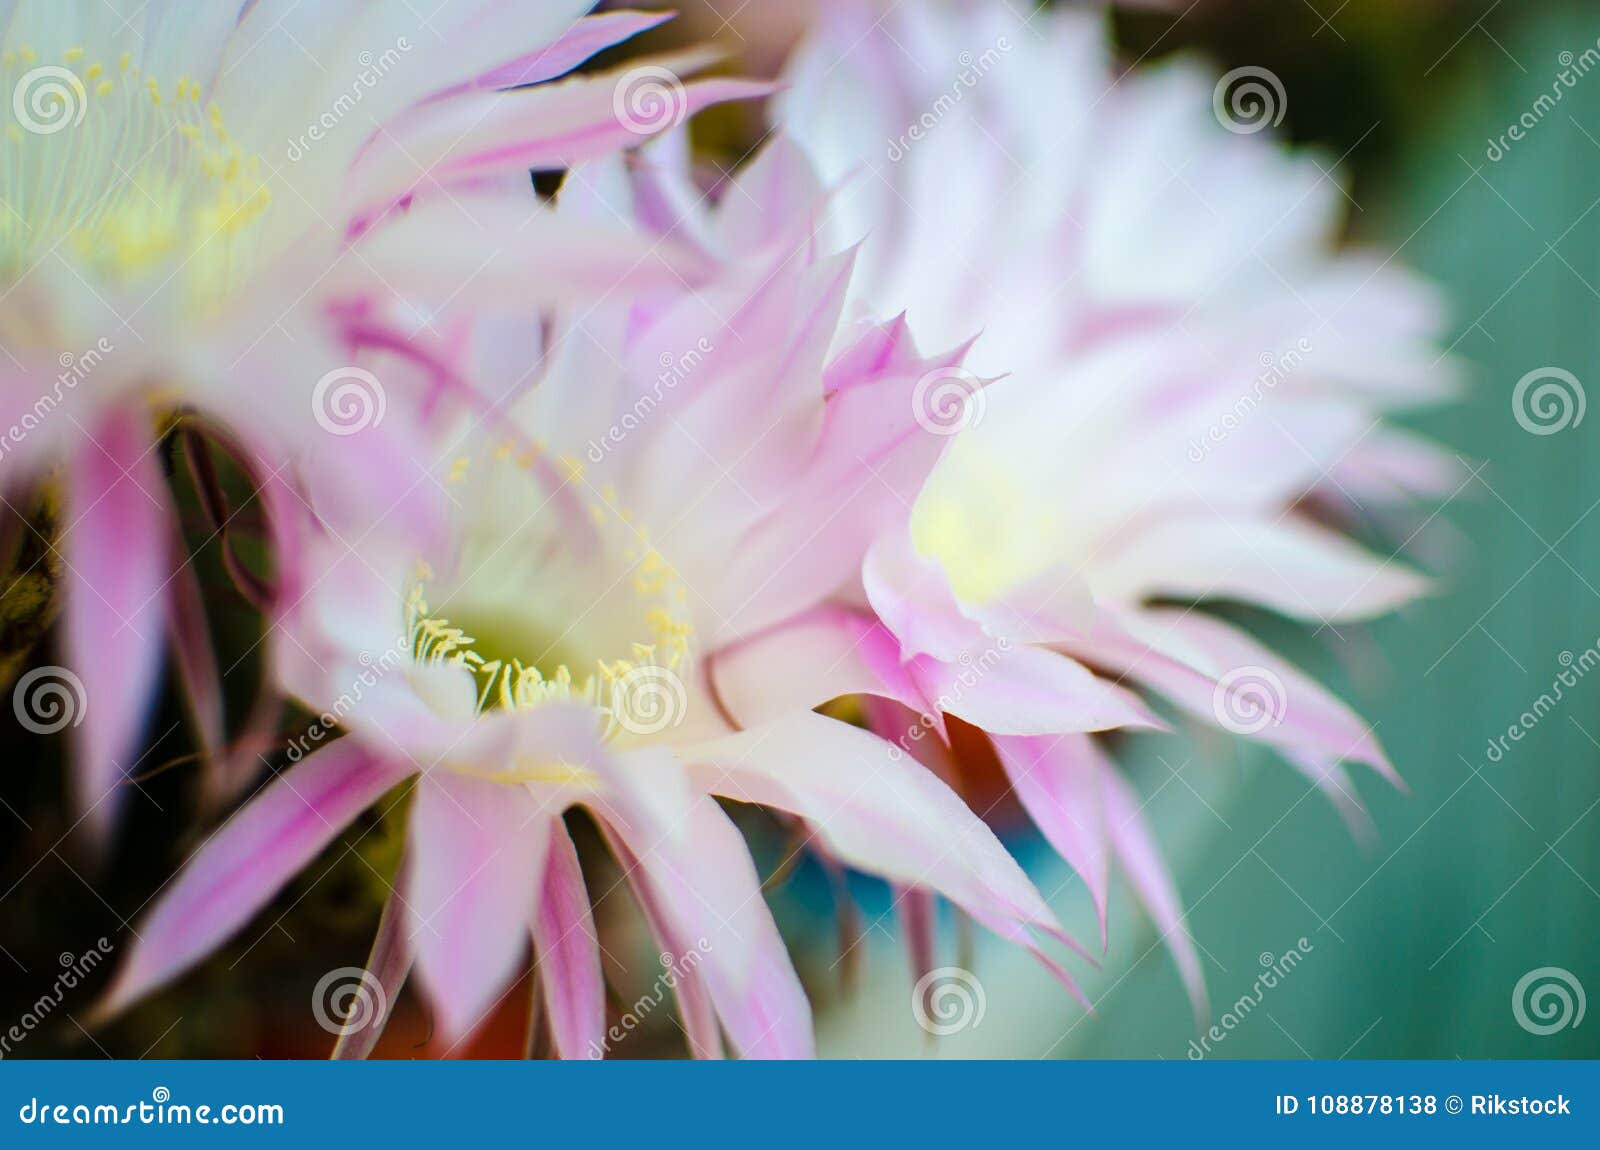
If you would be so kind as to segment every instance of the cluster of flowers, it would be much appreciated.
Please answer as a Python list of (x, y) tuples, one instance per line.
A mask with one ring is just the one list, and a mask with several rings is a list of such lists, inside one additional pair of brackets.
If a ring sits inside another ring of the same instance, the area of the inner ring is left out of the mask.
[[(63, 484), (64, 654), (89, 700), (73, 749), (75, 801), (89, 837), (113, 835), (169, 640), (226, 802), (261, 780), (260, 740), (224, 738), (217, 673), (157, 447), (179, 440), (238, 581), (266, 615), (273, 682), (321, 719), (316, 736), (209, 835), (140, 921), (104, 1005), (113, 1013), (177, 978), (238, 931), (362, 811), (408, 802), (405, 853), (372, 967), (391, 995), (413, 970), (446, 1037), (471, 1033), (534, 951), (555, 1049), (575, 1057), (605, 1046), (605, 996), (588, 892), (563, 812), (586, 808), (614, 853), (663, 951), (701, 955), (673, 986), (693, 1052), (798, 1057), (813, 1052), (810, 1010), (744, 842), (719, 800), (759, 804), (806, 829), (809, 851), (894, 884), (910, 931), (930, 933), (934, 897), (1034, 954), (1076, 995), (1055, 945), (1086, 955), (958, 788), (957, 724), (992, 748), (1021, 805), (1088, 887), (1103, 928), (1113, 859), (1164, 934), (1198, 1008), (1205, 992), (1180, 903), (1131, 788), (1096, 732), (1164, 728), (1148, 700), (1271, 744), (1348, 810), (1360, 810), (1342, 763), (1393, 772), (1365, 723), (1306, 675), (1204, 608), (1241, 600), (1321, 624), (1373, 617), (1422, 592), (1421, 578), (1350, 539), (1354, 515), (1449, 490), (1450, 462), (1382, 422), (1389, 409), (1439, 398), (1450, 366), (1435, 367), (1436, 301), (1384, 258), (1335, 253), (1342, 191), (1315, 162), (1217, 122), (1212, 77), (1187, 61), (1118, 74), (1100, 19), (1076, 10), (1017, 15), (1009, 4), (828, 5), (776, 85), (693, 75), (713, 58), (697, 51), (582, 67), (663, 18), (624, 11), (585, 16), (590, 0), (429, 0), (426, 29), (411, 4), (142, 0), (119, 21), (94, 2), (0, 2), (6, 83), (16, 94), (0, 185), (0, 425), (16, 424), (58, 376), (62, 349), (115, 345), (5, 456), (0, 482), (15, 501), (46, 480)], [(696, 163), (685, 121), (713, 102), (765, 99), (771, 132), (731, 176)], [(253, 479), (271, 532), (271, 578), (236, 558), (211, 453), (219, 449)]]

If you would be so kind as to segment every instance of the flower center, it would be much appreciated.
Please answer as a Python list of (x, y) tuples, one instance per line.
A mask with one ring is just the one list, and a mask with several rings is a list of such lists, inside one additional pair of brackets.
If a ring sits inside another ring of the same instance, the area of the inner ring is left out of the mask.
[(1053, 542), (1063, 535), (1053, 503), (1060, 497), (1051, 492), (1034, 490), (1017, 472), (1015, 461), (991, 442), (970, 434), (955, 443), (939, 463), (914, 504), (911, 517), (912, 540), (917, 553), (940, 564), (958, 600), (969, 605), (986, 605), (1049, 568), (1057, 558)]
[(187, 299), (197, 305), (213, 304), (237, 285), (259, 237), (252, 225), (266, 212), (271, 198), (258, 161), (230, 139), (217, 104), (201, 105), (201, 85), (183, 76), (172, 87), (140, 73), (127, 54), (113, 63), (87, 60), (82, 49), (67, 50), (59, 62), (41, 62), (34, 50), (22, 45), (0, 56), (1, 94), (10, 97), (0, 178), (0, 279), (17, 279), (54, 252), (63, 251), (106, 281), (122, 284), (177, 265)]
[(609, 712), (614, 723), (624, 726), (634, 717), (628, 695), (645, 678), (679, 677), (688, 670), (690, 624), (665, 607), (650, 607), (642, 614), (650, 641), (633, 641), (626, 657), (609, 660), (593, 656), (586, 660), (562, 651), (562, 637), (547, 638), (523, 619), (490, 616), (474, 623), (470, 613), (453, 620), (431, 610), (420, 580), (407, 601), (407, 628), (413, 658), (421, 664), (458, 666), (471, 671), (478, 685), (477, 711), (523, 709), (551, 700), (579, 701)]
[(605, 714), (607, 738), (649, 737), (684, 722), (693, 633), (686, 589), (674, 568), (650, 543), (645, 531), (602, 493), (587, 506), (587, 520), (563, 519), (553, 499), (528, 500), (535, 487), (524, 470), (502, 459), (478, 469), (492, 477), (486, 483), (459, 485), (469, 501), (468, 527), (453, 574), (441, 580), (424, 566), (406, 601), (405, 619), (412, 657), (419, 663), (460, 667), (471, 672), (476, 686), (476, 711), (518, 710), (554, 700), (580, 701)]

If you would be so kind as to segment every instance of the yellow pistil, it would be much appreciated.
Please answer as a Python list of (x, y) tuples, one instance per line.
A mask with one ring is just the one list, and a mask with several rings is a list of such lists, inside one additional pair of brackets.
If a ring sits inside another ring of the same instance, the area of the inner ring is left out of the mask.
[(487, 659), (478, 649), (480, 640), (441, 615), (432, 613), (420, 581), (412, 590), (406, 606), (408, 640), (413, 660), (421, 665), (462, 667), (472, 672), (478, 682), (477, 711), (525, 709), (552, 700), (575, 701), (602, 708), (610, 706), (614, 687), (640, 668), (662, 668), (676, 673), (687, 664), (692, 625), (663, 608), (650, 609), (644, 618), (651, 642), (634, 642), (628, 657), (614, 660), (598, 659), (577, 674), (564, 661), (547, 670), (516, 657)]

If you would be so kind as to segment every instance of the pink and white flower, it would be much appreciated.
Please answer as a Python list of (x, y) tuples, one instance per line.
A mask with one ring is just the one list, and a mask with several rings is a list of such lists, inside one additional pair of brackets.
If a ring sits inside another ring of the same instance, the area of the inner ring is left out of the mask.
[[(1109, 859), (1118, 858), (1169, 942), (1198, 1008), (1204, 984), (1179, 903), (1131, 790), (1092, 733), (1153, 722), (1130, 690), (1164, 698), (1193, 718), (1272, 744), (1354, 816), (1361, 808), (1341, 763), (1357, 761), (1397, 778), (1366, 723), (1312, 679), (1206, 608), (1219, 601), (1249, 602), (1321, 626), (1368, 619), (1411, 601), (1427, 584), (1401, 562), (1369, 552), (1341, 529), (1349, 512), (1448, 493), (1457, 481), (1453, 460), (1384, 422), (1389, 413), (1451, 394), (1454, 369), (1434, 348), (1442, 317), (1432, 291), (1381, 256), (1338, 252), (1344, 193), (1328, 169), (1228, 120), (1226, 84), (1188, 59), (1116, 74), (1099, 15), (1061, 10), (1020, 15), (1005, 5), (904, 5), (887, 12), (849, 3), (830, 7), (792, 62), (775, 119), (841, 189), (829, 218), (835, 243), (864, 241), (851, 306), (867, 315), (908, 309), (913, 332), (934, 343), (977, 338), (962, 373), (937, 378), (920, 393), (924, 423), (953, 442), (908, 514), (869, 548), (859, 596), (839, 598), (745, 643), (718, 664), (730, 712), (744, 722), (855, 690), (876, 697), (873, 726), (940, 766), (946, 714), (987, 732), (1020, 803), (1087, 885), (1104, 929)], [(799, 645), (815, 675), (794, 675), (789, 652)]]
[[(618, 74), (601, 73), (550, 83), (598, 51), (661, 21), (659, 16), (621, 12), (580, 20), (591, 1), (444, 0), (419, 8), (397, 0), (307, 4), (292, 0), (221, 0), (200, 5), (161, 0), (10, 0), (0, 4), (0, 68), (6, 105), (0, 208), (0, 493), (15, 502), (59, 466), (65, 491), (59, 552), (65, 561), (65, 661), (82, 680), (88, 701), (76, 746), (74, 799), (82, 822), (103, 842), (128, 787), (169, 628), (184, 645), (180, 668), (206, 666), (204, 620), (193, 616), (157, 446), (175, 428), (216, 429), (273, 502), (291, 504), (308, 446), (349, 429), (324, 402), (348, 403), (362, 332), (391, 297), (412, 287), (505, 291), (504, 269), (531, 261), (574, 270), (521, 282), (524, 300), (596, 294), (623, 280), (676, 279), (667, 248), (641, 262), (641, 248), (554, 224), (526, 193), (528, 168), (567, 166), (635, 143), (653, 127), (617, 115)], [(325, 461), (357, 482), (381, 468), (403, 491), (416, 480), (400, 419), (344, 442)], [(682, 112), (761, 89), (720, 79), (675, 88)], [(220, 735), (215, 686), (190, 675), (213, 744)]]
[(900, 322), (840, 324), (855, 254), (828, 254), (811, 235), (823, 202), (801, 156), (779, 140), (722, 192), (713, 211), (695, 203), (671, 153), (577, 169), (559, 197), (562, 217), (640, 219), (645, 234), (683, 227), (710, 270), (692, 289), (634, 294), (557, 315), (542, 364), (515, 360), (519, 337), (486, 323), (456, 347), (458, 370), (509, 400), (504, 421), (439, 413), (453, 530), (448, 549), (381, 529), (356, 541), (315, 533), (282, 623), (281, 674), (288, 691), (348, 732), (286, 770), (209, 839), (152, 908), (106, 1002), (113, 1011), (172, 979), (240, 928), (361, 810), (409, 793), (407, 858), (373, 968), (394, 989), (412, 965), (448, 1039), (470, 1034), (524, 964), (530, 937), (558, 1051), (576, 1057), (604, 1048), (604, 999), (588, 896), (562, 814), (582, 806), (602, 828), (664, 953), (702, 955), (676, 975), (679, 1006), (693, 1052), (755, 1056), (811, 1054), (810, 1008), (765, 903), (752, 859), (717, 798), (762, 805), (805, 823), (819, 849), (850, 866), (943, 895), (999, 935), (1032, 949), (1070, 988), (1072, 980), (1040, 946), (1045, 938), (1071, 944), (1017, 864), (951, 790), (870, 733), (800, 707), (738, 730), (728, 721), (712, 670), (734, 643), (806, 614), (855, 578), (869, 542), (900, 515), (944, 446), (917, 424), (909, 397), (927, 373), (955, 370), (960, 354), (923, 357)]

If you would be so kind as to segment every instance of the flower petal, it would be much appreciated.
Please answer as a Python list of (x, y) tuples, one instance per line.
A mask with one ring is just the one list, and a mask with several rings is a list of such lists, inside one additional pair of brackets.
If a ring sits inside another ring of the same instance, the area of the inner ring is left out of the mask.
[[(712, 797), (694, 793), (668, 823), (660, 811), (631, 800), (625, 793), (617, 795), (615, 805), (627, 821), (611, 824), (632, 851), (655, 893), (660, 912), (671, 925), (678, 940), (692, 944), (694, 952), (676, 952), (677, 967), (695, 953), (717, 1012), (735, 1049), (745, 1058), (806, 1058), (814, 1055), (810, 1006), (761, 892), (761, 885), (743, 838)], [(641, 775), (640, 785), (651, 786), (654, 772), (666, 764), (652, 761), (650, 775)]]
[(635, 61), (630, 69), (575, 77), (542, 86), (503, 92), (473, 92), (420, 107), (393, 125), (391, 135), (363, 155), (353, 174), (356, 186), (351, 207), (360, 211), (381, 210), (416, 191), (428, 191), (441, 185), (479, 179), (497, 172), (565, 168), (636, 144), (712, 104), (764, 96), (773, 91), (770, 84), (731, 79), (711, 79), (682, 84), (665, 65), (653, 65), (662, 75), (655, 81), (667, 115), (657, 116), (648, 111), (636, 117), (618, 113), (630, 94), (631, 76), (647, 76), (648, 65)]
[(131, 952), (96, 1012), (103, 1017), (114, 1014), (182, 973), (234, 934), (363, 810), (403, 779), (404, 773), (374, 759), (352, 740), (341, 739), (286, 771), (243, 806), (192, 855), (141, 926)]
[(1090, 585), (1109, 602), (1132, 603), (1151, 598), (1231, 599), (1265, 606), (1291, 617), (1326, 623), (1372, 618), (1406, 604), (1427, 592), (1428, 582), (1408, 568), (1371, 554), (1351, 541), (1312, 524), (1287, 517), (1277, 521), (1190, 513), (1127, 531), (1124, 542), (1107, 547), (1090, 568)]
[(479, 88), (505, 88), (544, 82), (565, 74), (600, 52), (651, 29), (672, 18), (672, 13), (625, 11), (599, 13), (579, 21), (558, 40), (530, 55), (492, 69), (476, 79), (471, 86)]
[(459, 1042), (484, 1020), (513, 976), (526, 949), (526, 920), (539, 892), (554, 812), (543, 809), (525, 788), (435, 770), (420, 777), (412, 810), (408, 846), (413, 866), (406, 895), (408, 932), (416, 957), (417, 974), (437, 1010), (441, 1032), (449, 1043)]
[(1012, 646), (1000, 640), (983, 649), (963, 653), (959, 660), (944, 663), (922, 655), (907, 666), (924, 696), (934, 701), (937, 707), (991, 733), (1009, 735), (1043, 735), (1116, 728), (1161, 729), (1163, 725), (1133, 693), (1115, 683), (1099, 677), (1074, 660), (1056, 652), (1032, 646)]
[(541, 980), (557, 1052), (566, 1059), (598, 1057), (603, 1047), (605, 1023), (605, 995), (598, 941), (588, 895), (575, 847), (563, 825), (553, 823), (541, 894), (530, 923), (536, 954), (536, 973)]
[(1024, 873), (991, 832), (947, 786), (882, 740), (852, 726), (806, 712), (743, 733), (681, 749), (695, 779), (717, 794), (786, 811), (808, 820), (831, 852), (847, 864), (899, 883), (930, 888), (952, 901), (996, 934), (1040, 953), (1030, 931), (1038, 929), (1087, 954), (1065, 933)]
[(1353, 710), (1315, 680), (1233, 626), (1197, 611), (1149, 610), (1133, 613), (1104, 613), (1089, 636), (1070, 645), (1070, 650), (1110, 672), (1134, 679), (1171, 700), (1189, 714), (1209, 724), (1225, 727), (1226, 701), (1218, 698), (1229, 673), (1243, 672), (1253, 684), (1269, 689), (1277, 698), (1272, 718), (1249, 736), (1293, 755), (1310, 756), (1327, 763), (1348, 760), (1366, 763), (1396, 785), (1404, 785), (1367, 724)]
[[(659, 287), (676, 287), (700, 277), (703, 258), (673, 242), (652, 240), (604, 224), (575, 221), (538, 204), (526, 195), (458, 194), (452, 201), (422, 200), (362, 238), (360, 248), (363, 258), (349, 286), (369, 290), (368, 274), (395, 288), (397, 304), (414, 303), (416, 296), (450, 303), (450, 307), (485, 312), (522, 311), (537, 306), (590, 301), (613, 292), (631, 294)], [(529, 277), (528, 268), (536, 266), (560, 273)], [(463, 211), (476, 226), (463, 229)]]
[(997, 754), (1020, 802), (1043, 834), (1087, 885), (1100, 923), (1102, 947), (1106, 946), (1106, 911), (1111, 849), (1105, 817), (1099, 770), (1092, 737), (1081, 733), (1056, 736), (1026, 737), (999, 736), (992, 738)]
[(866, 594), (875, 612), (894, 633), (908, 656), (923, 653), (944, 660), (954, 660), (986, 637), (981, 625), (962, 613), (946, 573), (938, 563), (917, 553), (908, 530), (886, 533), (873, 543), (865, 558), (862, 576)]
[(76, 749), (75, 782), (77, 807), (97, 843), (112, 830), (158, 681), (165, 628), (165, 584), (170, 574), (169, 501), (148, 426), (137, 410), (118, 408), (97, 424), (69, 470), (72, 482), (62, 545), (67, 565), (65, 627), (67, 661), (82, 680), (84, 697)]
[[(918, 713), (928, 713), (931, 705), (899, 659), (899, 645), (886, 628), (869, 614), (840, 606), (823, 606), (718, 652), (710, 670), (720, 701), (741, 727), (753, 727), (798, 711), (807, 711), (847, 694), (884, 695)], [(941, 713), (932, 716), (942, 728)]]
[(612, 824), (600, 817), (599, 825), (638, 901), (651, 933), (677, 971), (672, 985), (678, 1004), (691, 1055), (698, 1059), (719, 1059), (725, 1056), (722, 1037), (705, 974), (697, 959), (692, 965), (685, 965), (686, 956), (699, 949), (680, 933), (674, 916), (667, 913), (662, 896), (634, 852)]

